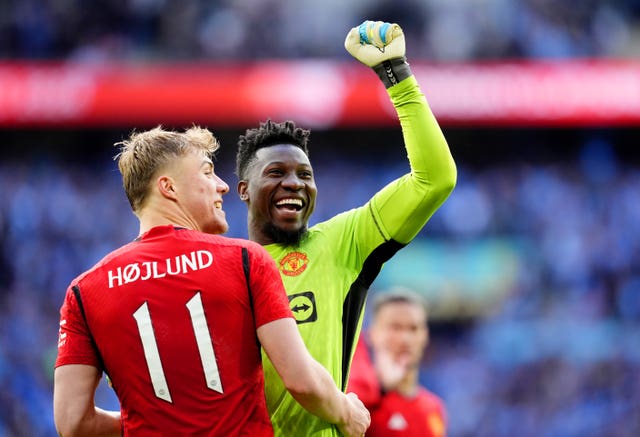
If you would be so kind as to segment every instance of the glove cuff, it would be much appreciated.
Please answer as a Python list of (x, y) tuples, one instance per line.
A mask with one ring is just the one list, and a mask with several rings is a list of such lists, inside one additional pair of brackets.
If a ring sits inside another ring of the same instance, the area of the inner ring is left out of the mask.
[(412, 75), (409, 65), (406, 61), (406, 57), (395, 58), (383, 61), (383, 62), (372, 67), (384, 84), (387, 89)]

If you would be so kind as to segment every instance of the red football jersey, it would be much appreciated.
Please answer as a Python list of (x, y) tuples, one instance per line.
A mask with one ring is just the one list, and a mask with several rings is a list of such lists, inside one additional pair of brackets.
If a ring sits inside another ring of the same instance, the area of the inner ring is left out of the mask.
[(443, 401), (436, 395), (421, 387), (415, 397), (408, 398), (396, 392), (381, 393), (381, 388), (371, 361), (366, 344), (361, 338), (357, 345), (352, 364), (347, 392), (355, 392), (371, 412), (371, 424), (366, 433), (366, 437), (444, 437), (446, 433), (446, 411)]
[(421, 386), (418, 393), (414, 398), (407, 398), (396, 392), (390, 392), (383, 395), (377, 408), (371, 410), (371, 425), (366, 434), (367, 437), (444, 437), (446, 433), (446, 421), (444, 405), (441, 399)]
[(124, 435), (171, 435), (225, 436), (229, 435), (272, 436), (273, 432), (266, 408), (260, 350), (256, 330), (259, 326), (278, 319), (292, 316), (284, 289), (273, 259), (260, 245), (244, 240), (232, 239), (169, 226), (160, 226), (152, 229), (135, 241), (111, 253), (90, 270), (74, 280), (67, 291), (61, 310), (60, 333), (56, 366), (71, 364), (88, 364), (103, 369), (109, 376), (120, 402)]

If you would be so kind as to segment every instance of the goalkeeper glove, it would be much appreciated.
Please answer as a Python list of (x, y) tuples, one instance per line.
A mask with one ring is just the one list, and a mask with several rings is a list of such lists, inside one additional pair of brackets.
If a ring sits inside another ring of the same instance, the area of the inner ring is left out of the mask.
[(358, 26), (351, 29), (347, 35), (344, 45), (347, 51), (360, 62), (372, 68), (376, 72), (387, 88), (398, 83), (412, 74), (405, 56), (405, 39), (402, 29), (398, 24), (367, 20)]

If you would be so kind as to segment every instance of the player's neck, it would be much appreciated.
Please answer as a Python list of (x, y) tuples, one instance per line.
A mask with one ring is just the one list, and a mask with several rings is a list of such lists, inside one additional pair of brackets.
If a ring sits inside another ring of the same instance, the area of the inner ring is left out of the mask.
[(418, 369), (411, 369), (406, 375), (400, 382), (396, 387), (396, 391), (405, 397), (410, 398), (414, 397), (417, 393), (419, 388), (418, 379)]
[(190, 229), (197, 229), (192, 223), (180, 214), (172, 214), (171, 211), (162, 211), (152, 208), (145, 208), (137, 214), (140, 222), (139, 236), (147, 232), (154, 227), (170, 225)]

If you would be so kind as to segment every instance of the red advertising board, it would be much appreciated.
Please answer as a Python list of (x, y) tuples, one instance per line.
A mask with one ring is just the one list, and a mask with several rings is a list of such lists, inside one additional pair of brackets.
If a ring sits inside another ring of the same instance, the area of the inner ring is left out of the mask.
[[(280, 61), (253, 63), (125, 64), (30, 63), (16, 62), (0, 63), (0, 127), (121, 127), (153, 125), (188, 125), (194, 123), (210, 126), (245, 127), (268, 117), (278, 120), (290, 118), (314, 128), (384, 126), (398, 123), (385, 91), (372, 71), (356, 62), (313, 61)], [(436, 64), (412, 62), (412, 68), (435, 114), (443, 125), (484, 126), (623, 126), (640, 125), (640, 62), (616, 60), (577, 60), (579, 61)]]

